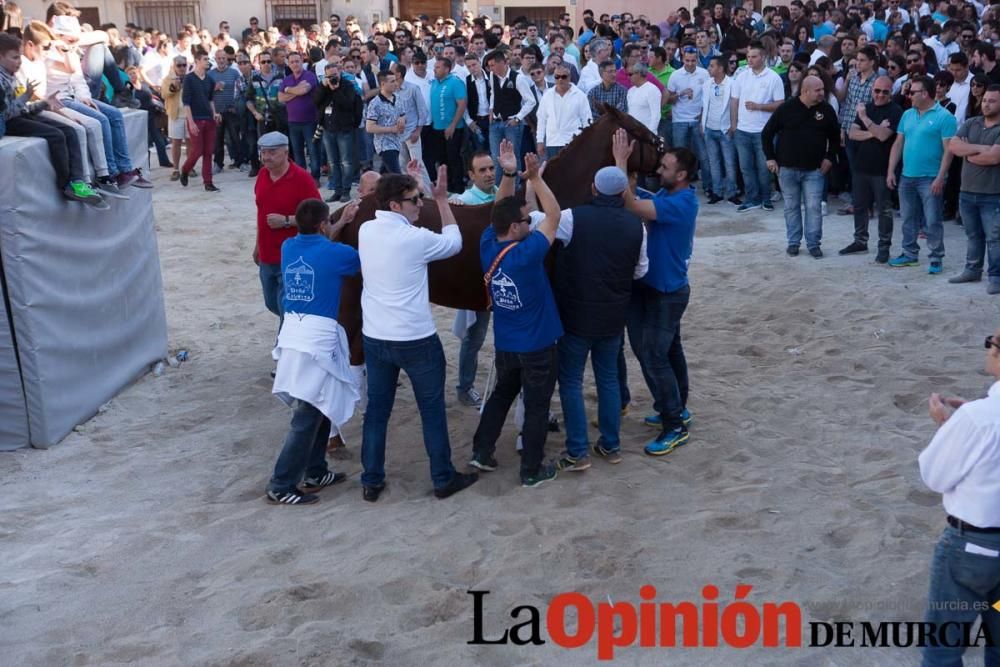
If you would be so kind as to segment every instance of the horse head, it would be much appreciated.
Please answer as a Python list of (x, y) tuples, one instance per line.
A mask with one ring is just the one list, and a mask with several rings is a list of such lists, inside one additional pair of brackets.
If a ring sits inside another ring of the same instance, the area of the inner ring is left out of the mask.
[(617, 125), (626, 130), (632, 140), (637, 143), (629, 162), (629, 171), (641, 174), (650, 174), (656, 172), (660, 165), (660, 161), (666, 150), (664, 139), (651, 131), (643, 124), (631, 116), (609, 105), (602, 103), (603, 113), (611, 118)]

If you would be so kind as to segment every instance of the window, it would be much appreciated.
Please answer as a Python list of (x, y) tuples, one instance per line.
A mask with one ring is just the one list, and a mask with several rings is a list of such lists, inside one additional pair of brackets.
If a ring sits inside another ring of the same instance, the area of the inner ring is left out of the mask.
[(171, 35), (176, 35), (181, 29), (184, 24), (190, 23), (197, 26), (201, 26), (200, 5), (200, 0), (126, 0), (125, 4), (126, 20), (143, 28), (153, 28)]
[(292, 24), (296, 23), (306, 29), (312, 24), (318, 24), (320, 20), (319, 3), (314, 0), (267, 0), (266, 13), (268, 26), (276, 26), (284, 33), (288, 32)]

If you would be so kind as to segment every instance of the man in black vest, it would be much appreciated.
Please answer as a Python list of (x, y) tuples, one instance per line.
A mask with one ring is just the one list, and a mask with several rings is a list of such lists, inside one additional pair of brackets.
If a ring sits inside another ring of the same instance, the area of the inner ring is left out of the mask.
[(466, 56), (465, 61), (469, 74), (466, 78), (467, 96), (468, 103), (467, 110), (472, 122), (469, 126), (475, 135), (477, 144), (482, 147), (488, 149), (488, 143), (490, 119), (490, 99), (489, 76), (485, 73), (477, 56), (470, 51)]
[(592, 188), (594, 198), (590, 203), (563, 213), (558, 238), (564, 243), (558, 250), (553, 287), (565, 333), (559, 342), (559, 390), (566, 428), (566, 452), (557, 464), (559, 470), (580, 471), (589, 468), (587, 422), (583, 396), (583, 378), (587, 357), (591, 354), (598, 394), (598, 421), (601, 434), (593, 452), (611, 463), (621, 462), (619, 433), (622, 409), (617, 364), (633, 282), (646, 274), (648, 267), (645, 244), (645, 229), (639, 217), (625, 210), (622, 194), (628, 186), (628, 177), (619, 167), (609, 166), (597, 171)]
[(493, 50), (486, 59), (492, 72), (490, 79), (490, 88), (491, 92), (490, 105), (491, 118), (489, 134), (490, 152), (496, 166), (496, 183), (499, 184), (502, 176), (502, 170), (499, 164), (499, 146), (505, 138), (513, 144), (520, 168), (522, 163), (522, 149), (523, 125), (525, 118), (536, 105), (531, 90), (531, 82), (508, 65), (506, 55), (501, 50)]

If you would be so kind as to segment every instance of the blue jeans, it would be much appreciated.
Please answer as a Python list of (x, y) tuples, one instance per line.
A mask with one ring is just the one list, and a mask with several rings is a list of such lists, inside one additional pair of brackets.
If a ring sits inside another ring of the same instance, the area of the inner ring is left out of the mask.
[(484, 343), (488, 330), (490, 319), (490, 311), (478, 311), (476, 321), (466, 332), (462, 339), (459, 356), (457, 393), (462, 394), (473, 388), (478, 368), (478, 355)]
[(269, 264), (261, 262), (259, 265), (259, 274), (265, 305), (268, 310), (279, 317), (279, 331), (283, 318), (283, 278), (280, 264)]
[[(308, 168), (313, 178), (318, 178), (320, 174), (320, 156), (317, 144), (312, 141), (316, 128), (316, 122), (289, 122), (289, 142), (291, 146), (293, 158), (296, 164), (305, 169)], [(306, 156), (307, 146), (309, 155), (309, 165), (306, 164)]]
[(503, 175), (503, 171), (499, 164), (499, 148), (502, 140), (506, 138), (513, 144), (515, 154), (518, 161), (518, 170), (523, 169), (522, 145), (523, 129), (522, 124), (507, 126), (507, 121), (491, 121), (489, 129), (489, 142), (490, 152), (495, 164), (496, 176), (496, 184), (499, 185)]
[(268, 489), (277, 493), (281, 493), (295, 490), (304, 477), (312, 478), (324, 476), (328, 471), (325, 455), (332, 423), (316, 407), (303, 401), (296, 401), (289, 431), (276, 463)]
[(902, 224), (902, 253), (909, 259), (916, 260), (919, 256), (918, 234), (922, 227), (926, 232), (929, 256), (932, 261), (940, 261), (944, 256), (945, 250), (943, 240), (943, 196), (931, 194), (932, 177), (910, 177), (902, 176), (898, 186)]
[(779, 172), (779, 180), (784, 200), (784, 213), (786, 225), (787, 245), (796, 248), (800, 245), (803, 234), (802, 207), (805, 207), (805, 238), (807, 249), (819, 248), (822, 237), (822, 211), (821, 206), (823, 186), (826, 177), (818, 170), (806, 170), (782, 167)]
[(323, 139), (329, 164), (328, 188), (343, 195), (350, 192), (354, 173), (354, 146), (355, 136), (353, 130), (345, 131), (336, 131), (324, 130)]
[(960, 192), (959, 203), (963, 225), (968, 240), (965, 271), (981, 275), (984, 267), (984, 259), (988, 257), (987, 274), (990, 283), (1000, 283), (1000, 194), (980, 194)]
[(762, 148), (761, 133), (750, 133), (738, 130), (735, 134), (735, 144), (744, 181), (746, 196), (745, 203), (760, 205), (771, 200), (771, 175), (766, 166), (766, 159)]
[(665, 147), (672, 147), (673, 136), (672, 131), (672, 122), (670, 118), (662, 118), (662, 116), (658, 124), (657, 135), (664, 139)]
[(394, 402), (399, 374), (402, 369), (409, 377), (420, 414), (424, 444), (430, 463), (431, 478), (436, 489), (448, 486), (456, 472), (452, 464), (444, 396), (445, 374), (445, 357), (439, 337), (435, 334), (427, 338), (409, 341), (386, 341), (363, 336), (363, 341), (368, 387), (368, 402), (363, 424), (362, 461), (364, 471), (361, 478), (363, 486), (377, 486), (385, 480), (384, 470), (387, 427)]
[[(949, 525), (945, 529), (935, 549), (932, 564), (926, 621), (941, 624), (948, 622), (972, 623), (979, 617), (997, 645), (985, 648), (985, 666), (990, 667), (1000, 666), (1000, 613), (988, 607), (1000, 598), (1000, 558), (966, 552), (967, 542), (994, 551), (1000, 551), (1000, 534), (977, 533), (961, 531)], [(961, 667), (964, 647), (926, 646), (923, 655), (923, 667)], [(948, 626), (948, 643), (957, 644), (962, 640), (960, 630), (955, 626)], [(984, 611), (971, 609), (975, 603), (987, 605)]]
[(129, 154), (127, 138), (125, 132), (123, 116), (117, 108), (99, 101), (94, 97), (93, 102), (97, 105), (97, 110), (80, 102), (71, 99), (61, 100), (64, 106), (98, 121), (101, 126), (103, 147), (108, 165), (109, 175), (113, 176), (132, 171), (133, 167)]
[(590, 354), (598, 396), (598, 421), (601, 435), (598, 444), (608, 450), (620, 450), (621, 399), (618, 372), (618, 355), (623, 335), (599, 338), (591, 338), (565, 333), (558, 342), (559, 360), (559, 393), (565, 421), (567, 454), (575, 458), (587, 455), (588, 447), (587, 421), (583, 395), (583, 377), (588, 354)]
[(707, 192), (711, 192), (712, 179), (709, 166), (706, 157), (705, 141), (701, 131), (699, 121), (679, 122), (675, 120), (672, 124), (673, 147), (685, 147), (692, 151), (697, 159), (700, 166), (700, 177), (702, 181), (702, 189)]
[(379, 153), (379, 157), (381, 158), (384, 168), (384, 173), (400, 174), (401, 173), (399, 161), (399, 150), (387, 150)]
[(522, 431), (523, 448), (520, 468), (521, 480), (537, 475), (544, 457), (544, 448), (547, 436), (550, 404), (558, 374), (558, 352), (555, 344), (541, 350), (528, 353), (496, 351), (496, 384), (493, 392), (485, 404), (479, 424), (473, 437), (473, 452), (481, 461), (493, 455), (500, 435), (511, 406), (519, 393), (523, 392), (524, 420)]
[(689, 387), (687, 366), (682, 344), (680, 323), (690, 297), (690, 287), (686, 286), (674, 292), (664, 293), (641, 283), (634, 283), (627, 319), (627, 328), (630, 342), (637, 357), (646, 383), (654, 400), (654, 409), (661, 417), (664, 431), (683, 428), (682, 412), (687, 403)]
[(721, 197), (728, 199), (736, 195), (737, 191), (736, 178), (736, 150), (734, 139), (726, 132), (718, 130), (706, 129), (705, 134), (706, 153), (711, 177), (710, 181), (706, 181), (705, 189)]

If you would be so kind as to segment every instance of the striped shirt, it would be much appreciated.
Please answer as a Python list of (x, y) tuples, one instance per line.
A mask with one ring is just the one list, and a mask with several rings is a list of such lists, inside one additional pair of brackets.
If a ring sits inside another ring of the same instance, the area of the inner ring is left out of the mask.
[(217, 113), (223, 113), (229, 111), (233, 111), (235, 107), (236, 89), (237, 80), (242, 79), (241, 73), (237, 70), (228, 67), (221, 71), (216, 68), (209, 71), (208, 76), (215, 85), (222, 84), (222, 90), (216, 90), (213, 99)]

